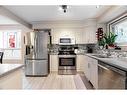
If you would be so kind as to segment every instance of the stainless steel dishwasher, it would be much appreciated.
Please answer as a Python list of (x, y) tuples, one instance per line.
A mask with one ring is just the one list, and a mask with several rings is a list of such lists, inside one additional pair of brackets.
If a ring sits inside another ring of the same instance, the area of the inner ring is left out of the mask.
[(126, 71), (124, 71), (113, 66), (109, 65), (107, 65), (107, 64), (100, 61), (98, 63), (98, 89), (127, 89), (127, 84)]

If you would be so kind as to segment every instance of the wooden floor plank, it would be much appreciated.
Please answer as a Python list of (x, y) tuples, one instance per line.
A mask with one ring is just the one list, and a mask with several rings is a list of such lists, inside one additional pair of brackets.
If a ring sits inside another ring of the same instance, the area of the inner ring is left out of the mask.
[(78, 73), (75, 77), (74, 75), (74, 79), (75, 83), (77, 89), (86, 89), (85, 85), (84, 84), (79, 75)]
[[(76, 75), (57, 75), (59, 74), (52, 72), (54, 73), (49, 74), (48, 77), (25, 77), (23, 78), (27, 78), (23, 80), (26, 81), (27, 85), (26, 85), (25, 89), (85, 89), (85, 86), (82, 81), (79, 75), (78, 74)], [(25, 83), (24, 81), (23, 83)]]
[[(82, 79), (81, 79), (79, 74), (77, 72), (77, 75), (58, 75), (58, 73), (56, 72), (52, 72), (46, 77), (26, 77), (23, 70), (21, 70), (18, 72), (18, 71), (14, 73), (16, 78), (14, 78), (12, 80), (10, 80), (9, 79), (9, 77), (11, 78), (12, 76), (8, 76), (7, 78), (5, 77), (6, 78), (2, 78), (0, 79), (2, 84), (3, 83), (5, 84), (1, 85), (2, 90), (3, 89), (7, 89), (5, 88), (10, 89), (8, 88), (13, 89), (13, 87), (14, 84), (15, 86), (14, 88), (16, 89), (16, 87), (17, 83), (16, 85), (15, 83), (14, 81), (15, 81), (17, 80), (13, 80), (14, 79), (16, 79), (18, 78), (17, 75), (19, 76), (19, 73), (20, 72), (22, 73), (19, 78), (20, 78), (21, 82), (20, 83), (20, 88), (18, 83), (18, 85), (18, 87), (17, 89), (27, 89), (27, 90), (32, 89), (37, 90), (46, 89), (53, 90), (51, 89), (58, 90), (56, 89), (60, 90), (64, 89), (65, 90), (69, 90), (82, 89), (86, 89), (84, 83), (82, 81)], [(12, 84), (10, 84), (9, 88), (6, 86), (3, 85), (8, 83), (9, 82), (11, 83)], [(11, 82), (12, 82), (13, 81), (13, 82), (13, 84)]]

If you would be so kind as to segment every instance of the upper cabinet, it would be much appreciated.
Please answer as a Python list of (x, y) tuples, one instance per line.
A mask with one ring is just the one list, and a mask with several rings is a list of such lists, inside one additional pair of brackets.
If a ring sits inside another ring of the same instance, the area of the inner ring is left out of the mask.
[(96, 26), (88, 26), (83, 29), (79, 31), (75, 32), (76, 44), (86, 44), (93, 43), (97, 43), (96, 32)]
[(70, 38), (74, 38), (75, 40), (75, 31), (77, 30), (73, 29), (61, 28), (54, 28), (54, 30), (53, 28), (51, 32), (52, 38), (52, 44), (58, 44), (59, 43), (59, 39), (65, 37)]
[(76, 44), (83, 44), (83, 33), (84, 29), (79, 29), (81, 30), (75, 31), (75, 36)]
[(52, 38), (52, 44), (58, 44), (59, 43), (59, 39), (65, 37), (70, 38), (74, 38), (76, 43), (76, 38), (80, 38), (81, 37), (77, 37), (75, 36), (77, 32), (81, 31), (83, 29), (69, 28), (54, 28), (54, 30), (53, 28), (51, 32)]
[(52, 44), (58, 44), (59, 42), (60, 32), (58, 30), (52, 29), (51, 33), (52, 37)]
[(93, 43), (97, 43), (96, 34), (96, 27), (94, 26), (87, 26), (87, 28), (86, 26), (82, 35), (83, 36), (82, 39), (83, 37), (83, 42), (84, 44)]
[(74, 38), (77, 45), (78, 44), (84, 44), (93, 43), (97, 43), (96, 34), (96, 27), (94, 26), (89, 26), (84, 28), (78, 29), (73, 28), (75, 29), (52, 29), (51, 36), (52, 34), (52, 44), (58, 44), (59, 43), (59, 39), (62, 37), (67, 37)]

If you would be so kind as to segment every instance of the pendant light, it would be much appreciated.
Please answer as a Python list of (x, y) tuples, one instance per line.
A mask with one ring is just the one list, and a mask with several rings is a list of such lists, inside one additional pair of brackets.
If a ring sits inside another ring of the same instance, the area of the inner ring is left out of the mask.
[(61, 5), (59, 8), (59, 10), (62, 10), (65, 14), (67, 12), (68, 6), (66, 5)]

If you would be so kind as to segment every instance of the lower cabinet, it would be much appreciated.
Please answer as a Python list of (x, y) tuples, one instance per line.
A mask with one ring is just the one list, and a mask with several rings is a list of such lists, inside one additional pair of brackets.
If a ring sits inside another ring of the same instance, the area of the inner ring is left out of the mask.
[(23, 85), (22, 81), (24, 80), (22, 80), (24, 76), (23, 77), (23, 72), (22, 68), (20, 69), (18, 69), (5, 75), (5, 76), (0, 77), (0, 90), (4, 90), (2, 89), (7, 90), (17, 90), (22, 89)]
[(50, 71), (58, 71), (58, 55), (50, 55)]
[(90, 80), (90, 70), (89, 66), (90, 64), (88, 62), (88, 58), (89, 60), (88, 56), (84, 56), (85, 59), (84, 64), (85, 65), (84, 68), (85, 68), (84, 72), (87, 79)]
[(98, 60), (94, 59), (91, 58), (90, 63), (89, 61), (90, 67), (89, 66), (90, 70), (90, 81), (93, 85), (96, 90), (98, 87), (98, 67), (97, 63), (98, 65)]
[(92, 58), (87, 56), (85, 56), (85, 72), (84, 72), (88, 80), (91, 82), (95, 89), (99, 88), (98, 87), (98, 60)]
[(76, 65), (77, 69), (76, 67), (77, 71), (83, 71), (84, 73), (85, 67), (84, 69), (85, 63), (84, 65), (85, 60), (84, 55), (77, 55), (76, 60)]

